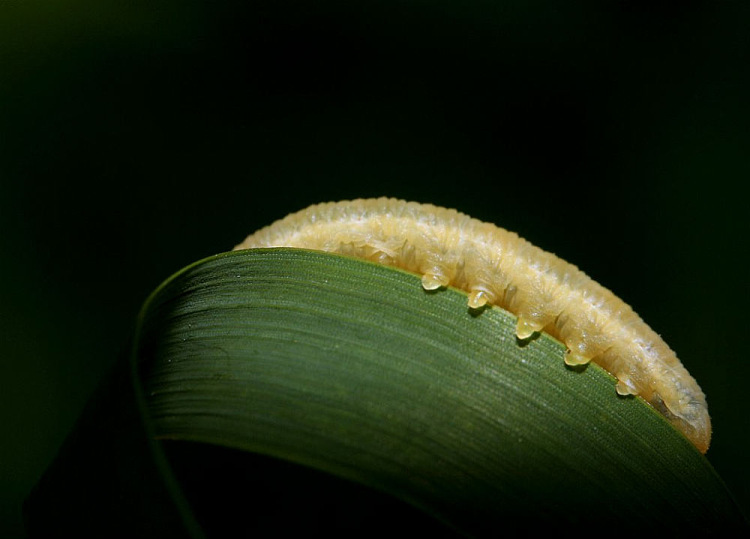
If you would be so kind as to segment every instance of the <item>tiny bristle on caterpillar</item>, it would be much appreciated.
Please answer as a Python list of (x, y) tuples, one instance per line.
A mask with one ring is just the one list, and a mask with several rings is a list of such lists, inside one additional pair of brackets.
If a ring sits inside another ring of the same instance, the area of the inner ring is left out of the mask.
[(538, 331), (544, 331), (559, 339), (567, 346), (566, 363), (573, 365), (595, 362), (617, 378), (616, 391), (622, 395), (639, 395), (666, 417), (703, 453), (709, 449), (711, 426), (704, 394), (672, 350), (628, 305), (573, 265), (537, 247), (515, 234), (492, 224), (479, 221), (452, 209), (389, 198), (377, 198), (317, 204), (279, 220), (247, 237), (235, 250), (265, 247), (296, 247), (349, 255), (400, 268), (421, 275), (423, 288), (430, 290), (450, 286), (467, 291), (469, 307), (476, 309), (490, 303), (503, 308), (518, 316), (516, 335), (523, 340)]

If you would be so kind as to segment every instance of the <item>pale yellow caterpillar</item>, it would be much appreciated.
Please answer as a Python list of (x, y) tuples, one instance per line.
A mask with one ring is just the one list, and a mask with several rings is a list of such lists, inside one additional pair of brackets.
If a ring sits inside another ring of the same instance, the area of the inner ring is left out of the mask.
[(512, 232), (472, 218), (455, 210), (389, 198), (377, 198), (319, 204), (288, 216), (252, 234), (234, 249), (269, 247), (296, 247), (345, 254), (404, 269), (421, 275), (423, 287), (428, 290), (451, 286), (468, 292), (468, 307), (476, 309), (488, 304), (499, 306), (518, 316), (516, 333), (519, 339), (526, 339), (537, 331), (544, 331), (559, 339), (567, 346), (565, 362), (573, 366), (594, 361), (617, 378), (616, 391), (621, 395), (639, 395), (665, 416), (704, 454), (709, 447), (711, 428), (705, 397), (699, 386), (664, 341), (625, 303), (574, 266), (536, 247)]

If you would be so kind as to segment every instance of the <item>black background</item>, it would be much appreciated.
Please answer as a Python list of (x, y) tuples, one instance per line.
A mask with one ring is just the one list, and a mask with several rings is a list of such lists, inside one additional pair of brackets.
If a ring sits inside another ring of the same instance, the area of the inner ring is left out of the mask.
[(676, 351), (707, 394), (716, 436), (707, 456), (747, 512), (750, 506), (747, 403), (746, 313), (748, 308), (746, 183), (750, 177), (748, 79), (750, 5), (745, 2), (426, 1), (223, 1), (210, 3), (193, 0), (28, 2), (0, 0), (0, 426), (0, 535), (20, 534), (20, 503), (53, 456), (92, 391), (128, 341), (140, 303), (163, 279), (190, 262), (231, 248), (253, 230), (300, 208), (321, 201), (385, 195), (450, 206), (514, 231), (576, 265), (628, 302)]

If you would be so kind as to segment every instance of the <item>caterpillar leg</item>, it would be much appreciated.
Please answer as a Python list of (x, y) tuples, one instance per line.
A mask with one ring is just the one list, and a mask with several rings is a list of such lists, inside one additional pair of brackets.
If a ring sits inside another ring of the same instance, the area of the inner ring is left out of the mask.
[(489, 303), (493, 301), (493, 296), (488, 291), (481, 288), (473, 288), (469, 294), (468, 303), (469, 308), (474, 309), (479, 309)]
[(519, 315), (516, 330), (516, 334), (519, 339), (524, 340), (532, 336), (536, 332), (541, 331), (544, 327), (540, 327), (538, 323), (532, 322), (526, 319)]
[(446, 287), (449, 283), (449, 279), (444, 275), (436, 273), (425, 273), (422, 277), (421, 281), (422, 285), (425, 290), (434, 290), (438, 289), (442, 287)]
[(619, 379), (615, 387), (617, 393), (622, 396), (632, 395), (636, 395), (638, 394), (636, 390), (632, 385), (632, 382), (627, 378)]
[(570, 366), (587, 365), (591, 360), (591, 358), (575, 352), (571, 350), (567, 350), (564, 357), (565, 363)]

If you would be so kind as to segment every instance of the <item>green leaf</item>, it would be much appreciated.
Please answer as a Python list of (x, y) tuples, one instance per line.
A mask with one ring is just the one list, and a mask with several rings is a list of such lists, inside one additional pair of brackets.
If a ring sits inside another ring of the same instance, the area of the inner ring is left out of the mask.
[[(632, 532), (718, 533), (748, 526), (709, 461), (663, 418), (639, 398), (617, 396), (613, 378), (594, 364), (579, 370), (564, 366), (562, 344), (543, 334), (523, 343), (515, 339), (515, 318), (497, 307), (469, 313), (464, 292), (450, 289), (425, 293), (415, 275), (346, 257), (293, 249), (237, 251), (202, 260), (173, 276), (149, 298), (141, 314), (134, 351), (151, 429), (160, 440), (199, 442), (247, 452), (247, 458), (270, 457), (275, 462), (294, 463), (363, 486), (405, 502), (462, 533), (481, 536), (575, 525), (576, 533)], [(236, 495), (252, 521), (256, 484)], [(295, 518), (294, 508), (279, 522)]]

